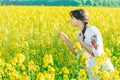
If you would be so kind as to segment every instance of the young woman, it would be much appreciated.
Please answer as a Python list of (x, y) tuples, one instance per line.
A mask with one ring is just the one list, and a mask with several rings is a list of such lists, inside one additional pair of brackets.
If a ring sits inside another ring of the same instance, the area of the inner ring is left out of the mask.
[[(100, 31), (94, 26), (89, 26), (88, 23), (88, 19), (89, 17), (87, 12), (83, 9), (75, 9), (77, 10), (72, 10), (70, 13), (71, 17), (70, 21), (71, 25), (77, 27), (79, 31), (78, 32), (77, 39), (80, 44), (85, 50), (86, 54), (90, 55), (89, 56), (89, 60), (87, 64), (86, 65), (87, 73), (88, 71), (89, 80), (98, 80), (98, 76), (97, 78), (98, 75), (95, 76), (97, 77), (92, 77), (91, 70), (92, 66), (94, 66), (98, 63), (95, 62), (95, 57), (97, 56), (101, 56), (99, 55), (104, 54), (103, 43), (102, 37)], [(66, 42), (66, 43), (74, 55), (76, 55), (75, 51), (73, 47), (73, 44), (71, 42), (63, 32), (60, 32), (59, 34), (61, 39)], [(111, 63), (110, 59), (106, 59), (106, 63), (108, 67), (109, 68), (105, 70), (115, 71), (114, 70), (114, 68), (112, 64)]]

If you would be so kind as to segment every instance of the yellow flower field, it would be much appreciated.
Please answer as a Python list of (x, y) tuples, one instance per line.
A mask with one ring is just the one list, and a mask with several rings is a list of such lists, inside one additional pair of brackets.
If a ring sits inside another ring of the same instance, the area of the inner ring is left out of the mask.
[(95, 60), (99, 62), (109, 56), (115, 68), (115, 71), (113, 72), (100, 71), (98, 66), (93, 66), (93, 76), (98, 73), (99, 78), (103, 77), (104, 80), (120, 80), (120, 8), (98, 7), (80, 7), (82, 6), (76, 7), (67, 7), (61, 6), (57, 7), (35, 6), (0, 6), (0, 80), (88, 80), (88, 76), (84, 67), (83, 58), (87, 55), (83, 55), (83, 57), (77, 57), (72, 54), (64, 42), (58, 37), (58, 33), (61, 31), (65, 32), (68, 36), (75, 46), (73, 46), (77, 49), (76, 45), (80, 47), (80, 45), (76, 44), (77, 30), (76, 28), (72, 28), (69, 23), (69, 19), (70, 17), (69, 12), (74, 9), (79, 8), (83, 8), (87, 10), (90, 16), (90, 20), (89, 24), (98, 27), (98, 28), (101, 32), (103, 37), (105, 53), (106, 56), (102, 56)]

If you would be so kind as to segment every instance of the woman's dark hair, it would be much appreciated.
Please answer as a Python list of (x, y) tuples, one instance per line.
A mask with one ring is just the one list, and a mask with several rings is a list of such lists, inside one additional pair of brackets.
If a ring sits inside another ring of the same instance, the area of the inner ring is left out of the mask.
[(82, 31), (83, 36), (85, 32), (87, 26), (86, 26), (88, 23), (88, 13), (83, 9), (75, 9), (77, 10), (73, 10), (70, 12), (71, 18), (72, 16), (76, 18), (76, 19), (80, 19), (84, 24), (84, 27)]

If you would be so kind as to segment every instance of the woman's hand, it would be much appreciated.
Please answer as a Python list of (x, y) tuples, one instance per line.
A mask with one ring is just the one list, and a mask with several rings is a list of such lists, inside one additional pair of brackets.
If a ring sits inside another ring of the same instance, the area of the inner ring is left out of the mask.
[(59, 37), (63, 40), (64, 40), (67, 45), (73, 54), (76, 55), (75, 51), (73, 47), (73, 45), (69, 39), (68, 38), (66, 34), (63, 33), (65, 32), (59, 32)]
[(59, 36), (62, 40), (66, 40), (68, 38), (66, 34), (63, 32), (59, 32)]

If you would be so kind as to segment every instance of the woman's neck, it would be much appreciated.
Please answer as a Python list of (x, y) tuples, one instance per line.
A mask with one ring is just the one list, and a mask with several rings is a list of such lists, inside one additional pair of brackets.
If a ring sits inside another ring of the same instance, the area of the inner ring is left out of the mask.
[(82, 25), (81, 23), (78, 27), (78, 28), (82, 33), (82, 31), (84, 27), (83, 23)]
[[(79, 29), (81, 33), (82, 32), (85, 26), (83, 25), (81, 28), (79, 25)], [(89, 29), (89, 25), (87, 23), (85, 31), (87, 30), (88, 27)], [(85, 33), (85, 32), (84, 31), (84, 33)]]

